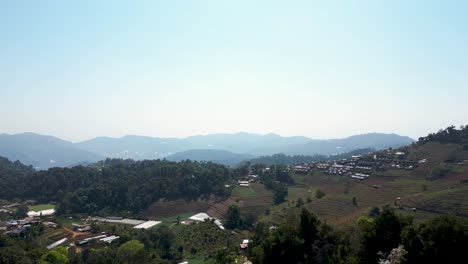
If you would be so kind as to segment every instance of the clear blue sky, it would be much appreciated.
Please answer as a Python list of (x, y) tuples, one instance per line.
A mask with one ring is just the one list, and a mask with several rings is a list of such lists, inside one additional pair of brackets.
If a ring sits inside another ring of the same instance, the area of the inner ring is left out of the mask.
[(15, 1), (0, 2), (0, 133), (37, 132), (76, 141), (101, 135), (116, 136), (131, 134), (180, 137), (197, 134), (228, 132), (277, 133), (281, 135), (303, 135), (315, 138), (332, 138), (370, 132), (390, 132), (417, 137), (450, 125), (468, 124), (468, 1), (229, 1)]

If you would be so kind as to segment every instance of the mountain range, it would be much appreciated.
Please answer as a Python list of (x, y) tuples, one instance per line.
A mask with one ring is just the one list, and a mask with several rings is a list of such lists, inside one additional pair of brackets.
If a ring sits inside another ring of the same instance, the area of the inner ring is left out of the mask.
[(341, 139), (318, 140), (300, 136), (290, 137), (284, 137), (274, 134), (253, 134), (243, 132), (232, 134), (221, 134), (201, 135), (184, 138), (164, 138), (130, 135), (119, 138), (105, 137), (100, 137), (80, 142), (74, 143), (51, 136), (40, 135), (35, 133), (7, 134), (0, 134), (0, 155), (13, 160), (17, 160), (40, 169), (45, 169), (56, 166), (61, 167), (97, 161), (106, 158), (128, 158), (137, 160), (148, 159), (158, 159), (165, 158), (176, 161), (186, 159), (212, 161), (228, 165), (233, 165), (245, 160), (257, 157), (282, 153), (289, 155), (334, 155), (360, 149), (369, 148), (377, 150), (393, 147), (398, 147), (410, 144), (415, 141), (408, 137), (392, 134), (375, 133), (356, 135)]

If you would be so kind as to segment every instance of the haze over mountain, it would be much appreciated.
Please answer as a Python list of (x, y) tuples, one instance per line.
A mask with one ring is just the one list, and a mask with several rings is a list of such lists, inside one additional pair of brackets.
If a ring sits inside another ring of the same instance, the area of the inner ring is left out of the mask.
[(272, 147), (256, 148), (250, 153), (257, 156), (260, 155), (271, 155), (277, 153), (283, 153), (289, 155), (313, 155), (317, 154), (326, 155), (333, 155), (348, 152), (359, 149), (364, 149), (368, 148), (378, 150), (394, 147), (398, 147), (410, 144), (415, 141), (408, 137), (393, 134), (373, 133), (356, 135), (341, 139), (317, 140), (310, 140), (303, 144), (297, 144), (278, 147)]
[(45, 136), (32, 133), (25, 133), (13, 135), (0, 134), (0, 155), (13, 160), (19, 160), (24, 163), (41, 169), (45, 169), (56, 166), (60, 167), (93, 162), (107, 157), (112, 158), (128, 158), (138, 160), (167, 158), (173, 160), (180, 160), (184, 159), (212, 161), (228, 165), (234, 165), (244, 160), (256, 157), (281, 153), (289, 155), (333, 155), (360, 149), (369, 148), (377, 150), (393, 147), (398, 147), (412, 143), (414, 139), (394, 134), (388, 134), (376, 133), (357, 135), (342, 139), (316, 140), (301, 136), (291, 137), (284, 137), (274, 134), (253, 134), (243, 132), (232, 134), (221, 134), (201, 135), (184, 138), (164, 138), (130, 135), (119, 138), (99, 137), (82, 142), (74, 143), (50, 136)]
[(304, 137), (284, 137), (274, 134), (268, 134), (264, 135), (241, 132), (242, 133), (227, 134), (198, 135), (180, 139), (176, 138), (164, 138), (140, 136), (126, 136), (119, 138), (100, 137), (74, 144), (79, 148), (97, 153), (103, 156), (110, 157), (116, 157), (138, 159), (146, 159), (161, 158), (182, 151), (197, 149), (209, 149), (224, 150), (236, 153), (243, 153), (250, 154), (254, 149), (271, 147), (272, 148), (279, 148), (294, 145), (300, 145), (311, 141), (311, 139)]
[(0, 155), (8, 158), (13, 161), (18, 160), (25, 164), (30, 165), (40, 169), (44, 169), (52, 167), (62, 167), (85, 162), (92, 162), (100, 160), (104, 158), (98, 154), (77, 148), (76, 148), (72, 142), (67, 141), (51, 136), (46, 136), (33, 133), (22, 133), (13, 135), (5, 134), (0, 134)]

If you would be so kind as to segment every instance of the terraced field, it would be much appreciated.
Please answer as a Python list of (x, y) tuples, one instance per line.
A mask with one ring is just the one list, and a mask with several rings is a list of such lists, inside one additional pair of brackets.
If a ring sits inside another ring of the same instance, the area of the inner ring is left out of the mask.
[[(269, 222), (274, 222), (278, 219), (283, 219), (289, 213), (299, 211), (294, 206), (297, 199), (302, 198), (305, 203), (304, 207), (312, 211), (322, 219), (332, 224), (341, 225), (351, 224), (372, 207), (377, 206), (389, 205), (398, 208), (402, 207), (402, 213), (413, 216), (417, 222), (428, 219), (441, 214), (448, 214), (468, 217), (468, 185), (460, 183), (462, 179), (468, 178), (468, 169), (462, 166), (454, 166), (454, 171), (445, 178), (433, 181), (428, 181), (424, 178), (432, 167), (423, 165), (416, 170), (409, 171), (403, 170), (389, 170), (375, 174), (367, 180), (357, 181), (344, 176), (326, 175), (318, 171), (310, 175), (294, 175), (296, 185), (288, 187), (288, 202), (280, 206), (273, 207), (271, 215), (262, 218)], [(315, 198), (315, 192), (318, 188), (326, 194), (320, 199)], [(307, 203), (307, 197), (311, 197), (311, 202)], [(353, 196), (356, 200), (356, 204), (353, 204)], [(413, 213), (413, 207), (418, 209)]]

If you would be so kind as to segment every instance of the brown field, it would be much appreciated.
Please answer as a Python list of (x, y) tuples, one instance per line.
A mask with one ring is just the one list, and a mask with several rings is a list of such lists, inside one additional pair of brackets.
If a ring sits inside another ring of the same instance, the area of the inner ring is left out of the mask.
[[(346, 176), (325, 175), (319, 170), (307, 175), (294, 175), (295, 185), (289, 186), (287, 201), (279, 206), (272, 206), (273, 194), (261, 184), (253, 183), (248, 187), (236, 187), (233, 191), (231, 197), (225, 200), (192, 201), (190, 202), (179, 200), (154, 203), (145, 213), (148, 218), (156, 219), (165, 216), (172, 216), (188, 212), (206, 212), (215, 217), (223, 219), (229, 206), (233, 203), (239, 205), (242, 214), (252, 213), (262, 220), (273, 224), (282, 221), (292, 214), (298, 214), (301, 208), (296, 207), (297, 199), (302, 198), (305, 207), (318, 215), (320, 219), (335, 225), (346, 225), (354, 223), (361, 215), (365, 214), (373, 207), (380, 207), (388, 205), (399, 210), (403, 215), (412, 215), (417, 223), (439, 215), (450, 214), (468, 218), (468, 184), (462, 184), (462, 180), (468, 179), (468, 165), (462, 165), (452, 164), (452, 172), (442, 179), (431, 181), (425, 180), (433, 165), (440, 162), (428, 162), (422, 164), (414, 170), (406, 170), (392, 169), (384, 171), (374, 172), (370, 178), (362, 181), (353, 180)], [(456, 148), (449, 145), (444, 147), (442, 153), (436, 159), (443, 159)], [(316, 198), (315, 194), (318, 189), (326, 194), (320, 199)], [(420, 150), (419, 155), (424, 156), (425, 151), (430, 151), (437, 146), (427, 146), (428, 150)], [(356, 200), (356, 205), (352, 203), (354, 196)]]
[[(454, 171), (445, 178), (434, 181), (427, 181), (425, 177), (431, 168), (431, 164), (424, 164), (413, 171), (401, 170), (389, 170), (373, 174), (369, 179), (361, 181), (352, 180), (345, 176), (326, 175), (318, 171), (314, 171), (313, 175), (295, 175), (296, 184), (288, 188), (288, 202), (280, 206), (273, 207), (271, 215), (261, 217), (266, 221), (272, 223), (283, 220), (290, 213), (297, 213), (299, 208), (295, 208), (295, 202), (301, 197), (305, 203), (307, 198), (311, 196), (311, 202), (303, 206), (312, 211), (323, 220), (336, 225), (345, 225), (353, 223), (362, 215), (367, 213), (369, 209), (375, 206), (380, 207), (384, 205), (389, 205), (395, 208), (402, 207), (401, 212), (406, 215), (412, 215), (417, 223), (439, 215), (448, 214), (468, 217), (468, 184), (460, 184), (460, 180), (468, 178), (468, 172), (464, 166), (454, 167)], [(322, 199), (315, 198), (315, 192), (318, 188), (326, 194)], [(357, 205), (352, 204), (353, 197), (356, 197)], [(417, 208), (416, 212), (412, 211), (413, 207)]]
[[(264, 188), (263, 184), (252, 183), (247, 193), (244, 189), (234, 190), (232, 196), (224, 200), (212, 198), (208, 200), (203, 200), (187, 201), (182, 199), (166, 201), (161, 201), (154, 203), (148, 208), (144, 214), (146, 218), (156, 220), (183, 214), (189, 212), (205, 212), (216, 218), (223, 219), (225, 216), (229, 206), (236, 203), (241, 209), (241, 213), (251, 213), (255, 215), (263, 214), (272, 204), (272, 193)], [(243, 187), (235, 187), (238, 188), (245, 188)]]

